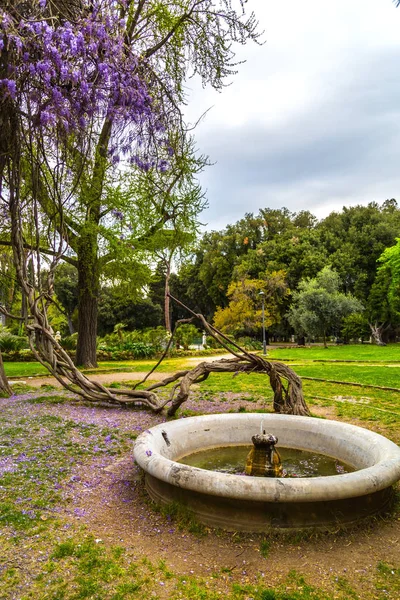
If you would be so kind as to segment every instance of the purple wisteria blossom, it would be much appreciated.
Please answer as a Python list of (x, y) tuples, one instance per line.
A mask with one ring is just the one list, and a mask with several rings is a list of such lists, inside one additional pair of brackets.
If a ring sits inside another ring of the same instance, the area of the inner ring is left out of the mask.
[[(140, 132), (147, 128), (154, 134), (165, 130), (154, 108), (148, 87), (140, 74), (145, 59), (135, 54), (132, 44), (127, 43), (125, 19), (121, 19), (121, 6), (126, 5), (123, 0), (110, 1), (106, 0), (82, 0), (79, 20), (72, 22), (63, 17), (56, 19), (52, 18), (45, 0), (34, 0), (30, 5), (30, 13), (24, 18), (10, 10), (0, 10), (0, 60), (4, 55), (8, 68), (7, 77), (0, 78), (0, 102), (7, 97), (17, 101), (33, 127), (39, 127), (50, 135), (62, 133), (66, 135), (84, 130), (89, 122), (101, 124), (106, 119), (110, 120), (115, 138), (110, 155), (112, 163), (118, 163), (120, 154), (130, 153)], [(144, 162), (141, 168), (150, 168)]]

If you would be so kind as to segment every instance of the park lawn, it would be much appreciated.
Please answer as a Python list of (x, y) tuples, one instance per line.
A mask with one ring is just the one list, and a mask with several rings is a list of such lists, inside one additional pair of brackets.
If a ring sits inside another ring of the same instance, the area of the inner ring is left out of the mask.
[(49, 371), (43, 366), (37, 362), (4, 362), (4, 366), (5, 372), (8, 378), (21, 377), (27, 377), (41, 375), (49, 375)]
[[(156, 364), (156, 360), (139, 360), (135, 361), (119, 361), (99, 362), (98, 369), (82, 369), (82, 372), (89, 374), (93, 373), (110, 372), (148, 372)], [(4, 366), (7, 377), (11, 378), (22, 377), (30, 377), (50, 375), (48, 370), (38, 362), (4, 362)], [(160, 372), (173, 372), (185, 368), (190, 368), (191, 364), (189, 359), (192, 357), (181, 357), (177, 358), (165, 359), (157, 369)]]
[[(267, 358), (282, 361), (287, 361), (305, 362), (309, 360), (340, 361), (355, 360), (361, 362), (382, 362), (387, 363), (400, 362), (400, 344), (394, 344), (384, 347), (380, 347), (367, 344), (363, 344), (347, 346), (329, 346), (327, 350), (320, 346), (314, 346), (310, 348), (273, 348), (269, 350)], [(134, 360), (129, 361), (100, 361), (98, 369), (83, 369), (83, 373), (118, 372), (147, 372), (156, 364), (156, 360)], [(10, 378), (39, 376), (48, 374), (47, 369), (37, 362), (4, 362), (6, 375)], [(166, 358), (157, 369), (158, 372), (170, 372), (193, 367), (192, 357)], [(204, 360), (209, 360), (210, 356), (204, 356)], [(380, 382), (376, 385), (385, 385)]]
[[(309, 365), (299, 364), (292, 367), (297, 374), (304, 377), (311, 377), (321, 379), (357, 383), (365, 385), (369, 385), (391, 387), (400, 389), (400, 367), (374, 366), (364, 366), (328, 364), (316, 364)], [(230, 391), (237, 393), (250, 390), (250, 388), (258, 393), (270, 389), (268, 377), (260, 373), (232, 375), (231, 373), (212, 373), (206, 381), (200, 384), (201, 388), (216, 392)]]
[(378, 365), (365, 366), (343, 364), (339, 365), (335, 363), (327, 364), (315, 363), (311, 365), (307, 365), (299, 364), (292, 367), (297, 374), (303, 377), (312, 377), (337, 381), (352, 382), (368, 385), (373, 385), (397, 388), (400, 388), (400, 366), (376, 366)]
[[(2, 553), (0, 560), (0, 599), (40, 600), (126, 600), (143, 599), (244, 600), (249, 597), (258, 600), (372, 600), (384, 598), (395, 600), (400, 597), (400, 563), (386, 562), (384, 553), (368, 556), (370, 567), (368, 584), (363, 582), (361, 574), (352, 579), (336, 568), (333, 558), (331, 577), (323, 582), (317, 577), (302, 574), (301, 560), (297, 572), (283, 570), (279, 580), (272, 583), (260, 575), (250, 580), (247, 576), (231, 578), (231, 569), (240, 550), (231, 535), (204, 531), (184, 515), (171, 523), (155, 513), (144, 500), (133, 506), (153, 526), (170, 545), (169, 552), (173, 555), (179, 539), (200, 534), (212, 537), (216, 549), (221, 544), (232, 544), (232, 558), (226, 564), (215, 558), (217, 566), (211, 576), (205, 577), (170, 567), (168, 552), (165, 559), (153, 552), (142, 552), (127, 542), (114, 543), (96, 535), (91, 526), (85, 526), (85, 511), (92, 511), (92, 494), (101, 468), (119, 462), (131, 454), (133, 441), (141, 429), (157, 422), (157, 417), (148, 413), (89, 406), (84, 403), (73, 404), (67, 393), (42, 390), (32, 394), (23, 393), (5, 402), (0, 415), (0, 465), (3, 469), (0, 499), (0, 522)], [(304, 395), (312, 414), (321, 417), (326, 414), (373, 429), (400, 444), (400, 393), (372, 388), (307, 380), (303, 380)], [(268, 377), (262, 374), (246, 374), (212, 373), (207, 380), (194, 386), (188, 407), (182, 406), (177, 417), (210, 411), (216, 402), (223, 402), (218, 411), (251, 411), (253, 404), (256, 410), (272, 411), (272, 394)], [(400, 387), (400, 368), (374, 364), (358, 366), (352, 364), (312, 363), (302, 358), (294, 368), (300, 375), (389, 386)], [(299, 544), (307, 544), (306, 538), (280, 539), (252, 536), (249, 542), (245, 535), (241, 540), (247, 544), (258, 544), (261, 556), (266, 556), (265, 570), (269, 569), (268, 554), (272, 559), (279, 553), (293, 553)], [(101, 370), (148, 371), (156, 361), (101, 362)], [(171, 372), (194, 365), (186, 358), (165, 360), (160, 371)], [(43, 369), (37, 363), (5, 363), (19, 374), (24, 368)], [(123, 419), (135, 419), (138, 426), (123, 426)], [(239, 395), (239, 403), (229, 405), (232, 394)], [(196, 548), (200, 542), (194, 536), (191, 545)], [(321, 543), (332, 545), (332, 536)], [(344, 547), (355, 539), (351, 533)], [(86, 497), (85, 509), (79, 508)]]
[(380, 347), (375, 345), (367, 344), (339, 345), (329, 345), (327, 349), (322, 346), (300, 347), (295, 346), (283, 348), (274, 348), (272, 345), (268, 350), (268, 358), (280, 360), (336, 360), (342, 361), (351, 360), (363, 362), (365, 361), (380, 362), (400, 362), (400, 343)]

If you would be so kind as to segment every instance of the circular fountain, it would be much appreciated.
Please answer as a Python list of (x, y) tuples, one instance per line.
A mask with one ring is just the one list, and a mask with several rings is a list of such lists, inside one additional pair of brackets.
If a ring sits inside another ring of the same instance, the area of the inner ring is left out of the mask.
[[(201, 523), (230, 530), (265, 531), (276, 528), (325, 528), (333, 525), (351, 523), (388, 509), (393, 497), (392, 485), (400, 479), (400, 447), (380, 435), (365, 429), (344, 423), (307, 417), (273, 414), (246, 413), (210, 415), (182, 419), (158, 425), (140, 435), (135, 444), (134, 455), (138, 464), (145, 472), (146, 487), (152, 499), (159, 503), (179, 502), (187, 506)], [(178, 463), (184, 456), (210, 448), (248, 445), (253, 435), (259, 433), (261, 425), (279, 439), (280, 446), (322, 454), (344, 462), (354, 468), (354, 472), (330, 476), (295, 478), (241, 476), (207, 470)]]

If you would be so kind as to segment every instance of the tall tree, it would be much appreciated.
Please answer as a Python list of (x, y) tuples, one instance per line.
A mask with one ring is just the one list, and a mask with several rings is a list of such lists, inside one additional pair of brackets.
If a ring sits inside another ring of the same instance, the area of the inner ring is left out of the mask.
[(376, 276), (376, 269), (377, 261), (383, 251), (394, 243), (400, 229), (400, 211), (395, 199), (385, 201), (380, 207), (375, 201), (365, 206), (344, 207), (340, 213), (332, 213), (318, 224), (316, 228), (321, 240), (321, 244), (326, 250), (329, 262), (340, 277), (342, 291), (351, 293), (365, 303)]
[(227, 307), (217, 309), (214, 318), (214, 325), (223, 332), (235, 335), (255, 335), (259, 333), (262, 326), (262, 314), (260, 292), (264, 294), (265, 304), (264, 318), (266, 329), (279, 320), (279, 305), (289, 292), (283, 272), (274, 272), (262, 279), (242, 279), (238, 281), (232, 281), (228, 289), (229, 303)]
[(11, 388), (4, 370), (4, 367), (1, 352), (0, 353), (0, 397), (7, 397), (11, 396), (12, 392)]
[[(156, 0), (105, 0), (72, 2), (36, 0), (18, 5), (10, 0), (5, 0), (0, 16), (0, 60), (2, 145), (1, 149), (0, 175), (4, 177), (6, 164), (14, 163), (13, 177), (25, 181), (37, 211), (41, 210), (54, 229), (53, 243), (58, 247), (52, 251), (58, 254), (70, 247), (76, 255), (68, 258), (78, 269), (79, 305), (79, 339), (77, 361), (87, 365), (96, 365), (96, 331), (99, 282), (103, 256), (100, 235), (106, 223), (120, 218), (120, 210), (114, 205), (112, 187), (118, 172), (118, 164), (128, 163), (141, 169), (169, 173), (166, 187), (193, 176), (193, 171), (182, 172), (184, 126), (179, 108), (184, 100), (184, 80), (189, 72), (198, 74), (204, 82), (220, 90), (225, 78), (232, 73), (232, 43), (258, 39), (254, 14), (246, 18), (243, 2), (237, 1), (238, 9), (233, 8), (231, 0), (177, 0), (160, 3)], [(161, 226), (175, 214), (175, 207), (160, 205), (156, 220)], [(14, 181), (3, 177), (3, 189), (14, 187)], [(21, 152), (29, 155), (22, 170)], [(40, 245), (35, 235), (35, 248)]]
[(400, 322), (400, 239), (398, 239), (396, 244), (384, 250), (382, 254), (379, 258), (376, 278), (370, 290), (366, 307), (366, 311), (373, 338), (378, 345), (385, 345), (384, 339), (388, 330)]
[(388, 269), (390, 273), (390, 280), (388, 292), (388, 298), (392, 308), (392, 311), (400, 316), (400, 238), (396, 238), (396, 244), (384, 250), (378, 261), (382, 264), (378, 269), (378, 273), (382, 270)]
[(177, 229), (165, 229), (158, 231), (158, 235), (154, 236), (152, 254), (156, 257), (163, 267), (164, 281), (164, 292), (163, 296), (164, 314), (164, 322), (167, 333), (172, 334), (170, 300), (170, 282), (172, 273), (173, 263), (177, 261), (178, 253), (182, 254), (189, 251), (190, 245), (194, 242), (195, 236), (195, 232), (184, 231)]

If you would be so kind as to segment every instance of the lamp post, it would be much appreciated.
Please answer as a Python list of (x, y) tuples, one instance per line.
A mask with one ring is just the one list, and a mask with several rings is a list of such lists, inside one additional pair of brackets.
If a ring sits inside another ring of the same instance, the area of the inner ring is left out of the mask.
[(264, 357), (267, 354), (266, 349), (266, 344), (265, 323), (265, 307), (264, 303), (265, 299), (265, 294), (263, 291), (259, 291), (259, 296), (261, 296), (262, 302), (262, 320), (263, 340), (263, 353)]

